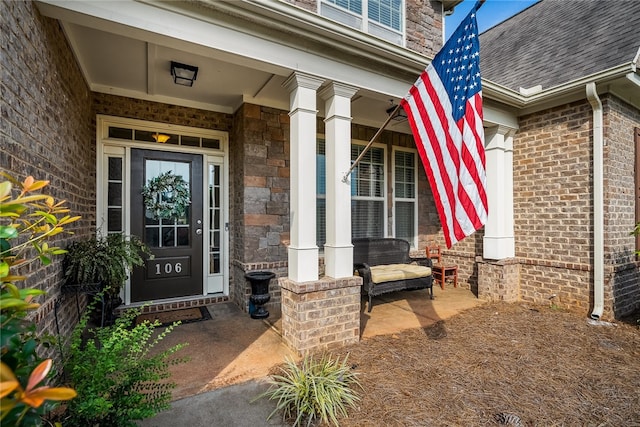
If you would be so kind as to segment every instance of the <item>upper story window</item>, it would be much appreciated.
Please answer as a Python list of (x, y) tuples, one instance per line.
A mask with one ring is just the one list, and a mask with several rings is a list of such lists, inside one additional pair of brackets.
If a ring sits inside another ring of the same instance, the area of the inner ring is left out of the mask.
[(320, 14), (324, 16), (400, 45), (403, 43), (404, 19), (404, 13), (403, 0), (321, 0), (320, 5)]

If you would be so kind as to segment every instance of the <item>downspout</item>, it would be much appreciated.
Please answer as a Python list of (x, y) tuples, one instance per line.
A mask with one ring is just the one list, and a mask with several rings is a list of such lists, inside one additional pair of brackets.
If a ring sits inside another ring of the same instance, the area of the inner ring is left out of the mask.
[(591, 105), (593, 110), (593, 188), (594, 194), (593, 198), (594, 202), (593, 210), (594, 218), (594, 230), (593, 234), (594, 248), (593, 254), (594, 258), (593, 293), (593, 297), (594, 301), (593, 310), (590, 317), (594, 320), (599, 320), (602, 316), (604, 304), (604, 177), (604, 161), (603, 146), (604, 142), (603, 129), (603, 111), (602, 104), (598, 96), (595, 83), (591, 82), (586, 85), (586, 92), (587, 98)]

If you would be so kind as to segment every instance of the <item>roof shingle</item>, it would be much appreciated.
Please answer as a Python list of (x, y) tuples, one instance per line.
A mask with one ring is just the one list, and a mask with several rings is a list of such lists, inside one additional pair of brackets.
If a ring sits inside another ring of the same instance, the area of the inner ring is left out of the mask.
[(541, 85), (546, 89), (630, 62), (634, 59), (640, 45), (640, 0), (542, 0), (480, 35), (481, 55), (481, 67), (483, 78), (515, 90)]

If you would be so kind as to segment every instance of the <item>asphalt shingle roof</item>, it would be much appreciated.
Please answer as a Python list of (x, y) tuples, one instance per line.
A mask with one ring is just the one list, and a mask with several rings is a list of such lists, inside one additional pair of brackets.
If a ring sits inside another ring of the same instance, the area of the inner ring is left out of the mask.
[(634, 59), (640, 45), (640, 0), (542, 0), (480, 35), (481, 55), (481, 70), (483, 78), (515, 90), (541, 85), (546, 89), (630, 62)]

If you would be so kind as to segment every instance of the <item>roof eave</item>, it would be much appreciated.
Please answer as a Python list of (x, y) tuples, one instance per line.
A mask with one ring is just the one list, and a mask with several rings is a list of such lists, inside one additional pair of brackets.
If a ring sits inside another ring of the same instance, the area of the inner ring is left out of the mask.
[(586, 97), (585, 92), (585, 85), (592, 82), (599, 85), (611, 82), (620, 79), (628, 79), (628, 74), (636, 74), (636, 68), (633, 62), (624, 64), (559, 85), (529, 95), (525, 95), (512, 89), (487, 80), (483, 81), (483, 96), (513, 107), (520, 109), (522, 114), (524, 114), (546, 108), (554, 104), (558, 104), (564, 102), (570, 98), (580, 99)]

